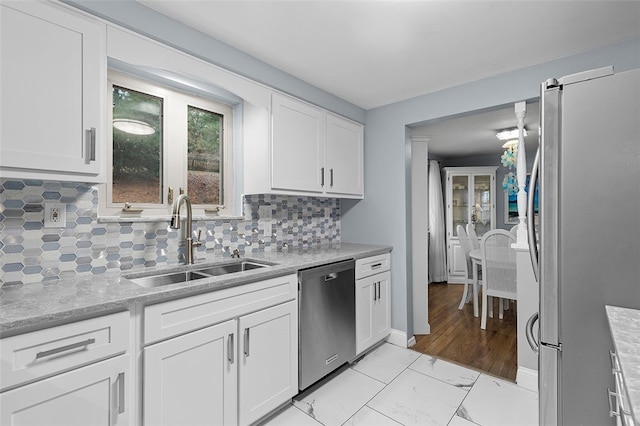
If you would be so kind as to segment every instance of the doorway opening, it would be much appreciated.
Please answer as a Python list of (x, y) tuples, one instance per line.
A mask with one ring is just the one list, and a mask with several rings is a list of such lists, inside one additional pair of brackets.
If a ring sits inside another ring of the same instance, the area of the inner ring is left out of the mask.
[[(501, 320), (498, 315), (498, 298), (493, 298), (495, 318), (488, 318), (486, 329), (481, 331), (480, 324), (481, 318), (474, 316), (472, 303), (467, 303), (462, 310), (458, 309), (464, 287), (453, 277), (447, 276), (444, 281), (434, 282), (428, 278), (427, 294), (428, 318), (431, 334), (417, 334), (414, 349), (423, 353), (441, 358), (515, 382), (517, 369), (517, 303), (512, 303)], [(496, 137), (496, 132), (516, 126), (513, 103), (487, 109), (434, 120), (410, 126), (412, 138), (427, 139), (428, 160), (437, 160), (440, 168), (495, 166), (495, 219), (490, 228), (509, 230), (512, 226), (504, 212), (508, 204), (502, 186), (503, 178), (510, 171), (501, 164), (501, 157), (504, 151), (502, 144)], [(527, 102), (525, 126), (529, 134), (525, 139), (527, 162), (530, 170), (538, 143), (539, 107), (536, 99)], [(446, 233), (451, 232), (452, 227), (445, 218), (444, 228)], [(424, 257), (417, 258), (414, 252), (413, 263), (424, 262)], [(446, 181), (443, 173), (442, 182), (442, 193), (446, 194), (445, 189)], [(428, 212), (418, 219), (428, 222)], [(442, 200), (445, 208), (447, 208), (446, 200)]]

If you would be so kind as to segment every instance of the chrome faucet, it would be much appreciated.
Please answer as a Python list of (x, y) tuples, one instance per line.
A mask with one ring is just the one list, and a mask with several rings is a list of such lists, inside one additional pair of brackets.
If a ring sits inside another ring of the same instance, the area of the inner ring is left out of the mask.
[(178, 230), (180, 227), (181, 218), (180, 217), (180, 209), (183, 203), (186, 205), (187, 211), (185, 236), (186, 234), (185, 243), (185, 264), (194, 264), (194, 253), (193, 248), (201, 245), (200, 237), (200, 233), (198, 234), (198, 238), (194, 241), (192, 237), (192, 209), (190, 199), (184, 194), (180, 194), (174, 201), (172, 208), (172, 215), (170, 224), (170, 228)]

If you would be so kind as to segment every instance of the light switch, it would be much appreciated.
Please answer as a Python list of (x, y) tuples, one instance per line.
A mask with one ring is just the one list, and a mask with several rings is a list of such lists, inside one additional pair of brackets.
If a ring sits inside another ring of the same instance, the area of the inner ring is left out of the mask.
[(44, 207), (44, 228), (64, 228), (66, 225), (66, 203), (50, 202), (45, 202)]

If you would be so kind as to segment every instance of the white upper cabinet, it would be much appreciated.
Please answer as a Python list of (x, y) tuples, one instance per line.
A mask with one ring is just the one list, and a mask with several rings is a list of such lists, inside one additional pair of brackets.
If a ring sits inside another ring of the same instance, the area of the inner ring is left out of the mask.
[(353, 196), (357, 198), (362, 197), (364, 193), (363, 154), (363, 126), (332, 114), (327, 114), (326, 139), (326, 173), (328, 173), (327, 192), (339, 196)]
[(244, 181), (245, 193), (252, 194), (269, 193), (346, 198), (364, 198), (363, 149), (363, 125), (335, 115), (305, 102), (275, 92), (272, 96), (269, 150), (265, 149), (264, 142), (259, 138), (245, 137), (244, 154), (245, 176)]
[(272, 166), (271, 181), (272, 188), (276, 189), (322, 193), (324, 181), (325, 145), (325, 113), (319, 109), (307, 104), (285, 96), (274, 94), (272, 104), (272, 131), (271, 162)]
[(104, 146), (105, 82), (106, 56), (105, 25), (49, 2), (3, 2), (0, 6), (0, 177), (33, 177), (94, 182), (103, 181), (102, 154)]

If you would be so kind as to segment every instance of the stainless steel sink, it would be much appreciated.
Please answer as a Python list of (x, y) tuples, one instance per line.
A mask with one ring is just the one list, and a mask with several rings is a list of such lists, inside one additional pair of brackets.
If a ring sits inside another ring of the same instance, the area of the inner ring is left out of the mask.
[(172, 284), (181, 283), (219, 276), (261, 268), (271, 266), (273, 264), (245, 260), (236, 262), (205, 266), (193, 265), (190, 269), (186, 271), (166, 273), (161, 272), (151, 273), (147, 275), (135, 276), (139, 274), (124, 277), (143, 287), (152, 288)]
[(210, 277), (207, 275), (201, 274), (197, 272), (189, 271), (181, 272), (165, 274), (152, 275), (144, 277), (130, 279), (135, 283), (141, 286), (150, 288), (172, 284), (196, 280)]
[(262, 268), (269, 265), (262, 264), (249, 261), (242, 261), (242, 262), (205, 268), (195, 270), (199, 273), (215, 276), (223, 275), (231, 273), (240, 272), (255, 269)]

